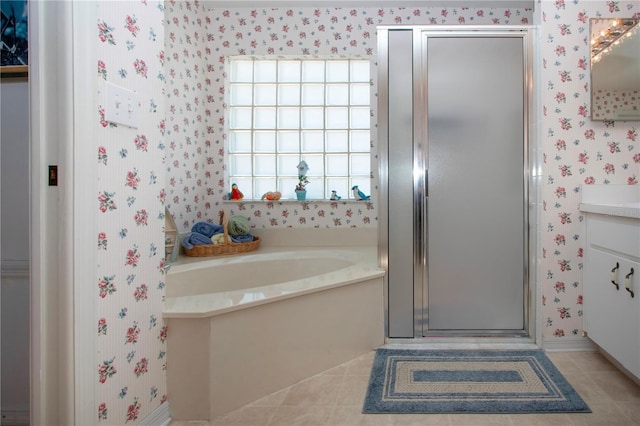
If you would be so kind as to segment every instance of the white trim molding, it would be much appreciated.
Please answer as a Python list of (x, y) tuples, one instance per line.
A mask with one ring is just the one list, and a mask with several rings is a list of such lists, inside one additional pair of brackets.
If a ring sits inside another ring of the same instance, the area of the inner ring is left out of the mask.
[(165, 402), (158, 407), (149, 415), (142, 420), (139, 425), (142, 426), (167, 426), (170, 424), (171, 420), (169, 413), (169, 402)]
[(65, 179), (68, 185), (66, 212), (72, 212), (64, 215), (68, 221), (64, 240), (67, 244), (65, 253), (73, 253), (65, 259), (67, 276), (72, 284), (66, 291), (67, 303), (72, 316), (68, 317), (66, 325), (73, 335), (68, 343), (69, 359), (72, 363), (68, 365), (73, 374), (68, 378), (74, 381), (68, 385), (75, 391), (73, 417), (76, 425), (94, 424), (96, 414), (96, 391), (95, 369), (98, 364), (96, 360), (95, 303), (97, 293), (94, 286), (85, 285), (95, 279), (96, 257), (95, 241), (86, 235), (97, 235), (95, 220), (97, 215), (90, 213), (97, 193), (97, 168), (87, 159), (95, 157), (95, 147), (85, 142), (96, 139), (95, 131), (94, 108), (87, 108), (87, 105), (97, 106), (96, 75), (85, 71), (93, 68), (98, 61), (98, 54), (95, 47), (95, 39), (86, 36), (94, 32), (98, 11), (98, 4), (94, 1), (72, 2), (72, 42), (73, 46), (69, 86), (72, 90), (73, 98), (68, 108), (72, 116), (70, 144), (65, 147), (66, 160), (69, 165)]
[(542, 348), (547, 352), (570, 351), (597, 351), (598, 349), (596, 345), (586, 336), (580, 337), (552, 338), (542, 339)]

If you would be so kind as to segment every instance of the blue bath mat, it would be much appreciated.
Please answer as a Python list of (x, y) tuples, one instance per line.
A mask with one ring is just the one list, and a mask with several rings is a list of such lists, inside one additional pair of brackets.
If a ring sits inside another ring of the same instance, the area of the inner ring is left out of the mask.
[(417, 413), (421, 414), (442, 413), (482, 413), (505, 414), (528, 413), (589, 413), (591, 410), (542, 351), (532, 350), (479, 350), (475, 351), (461, 350), (413, 350), (379, 349), (376, 353), (362, 413)]

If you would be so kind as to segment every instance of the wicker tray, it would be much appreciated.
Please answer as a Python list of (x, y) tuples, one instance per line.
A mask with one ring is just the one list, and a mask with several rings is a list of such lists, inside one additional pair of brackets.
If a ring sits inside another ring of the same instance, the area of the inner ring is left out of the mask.
[(260, 246), (260, 238), (256, 236), (253, 237), (253, 241), (244, 243), (236, 243), (231, 240), (228, 234), (227, 217), (225, 211), (220, 211), (220, 224), (223, 225), (224, 237), (224, 244), (202, 245), (194, 245), (192, 249), (184, 248), (185, 254), (189, 256), (198, 257), (202, 257), (235, 254), (239, 254), (254, 251)]

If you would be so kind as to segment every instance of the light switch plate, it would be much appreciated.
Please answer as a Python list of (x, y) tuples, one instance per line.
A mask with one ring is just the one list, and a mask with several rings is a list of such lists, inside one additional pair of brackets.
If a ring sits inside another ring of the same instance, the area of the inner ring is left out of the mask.
[(105, 87), (106, 104), (105, 105), (105, 120), (113, 123), (120, 124), (134, 128), (139, 128), (139, 115), (140, 110), (138, 94), (136, 92), (114, 84), (106, 82)]

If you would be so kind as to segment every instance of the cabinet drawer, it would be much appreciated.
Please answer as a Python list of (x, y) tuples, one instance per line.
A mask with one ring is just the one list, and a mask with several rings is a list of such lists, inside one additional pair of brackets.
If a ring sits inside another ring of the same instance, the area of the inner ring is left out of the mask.
[(640, 223), (639, 219), (609, 216), (597, 214), (587, 214), (586, 217), (588, 231), (586, 238), (589, 246), (595, 246), (618, 252), (639, 260), (640, 256)]

